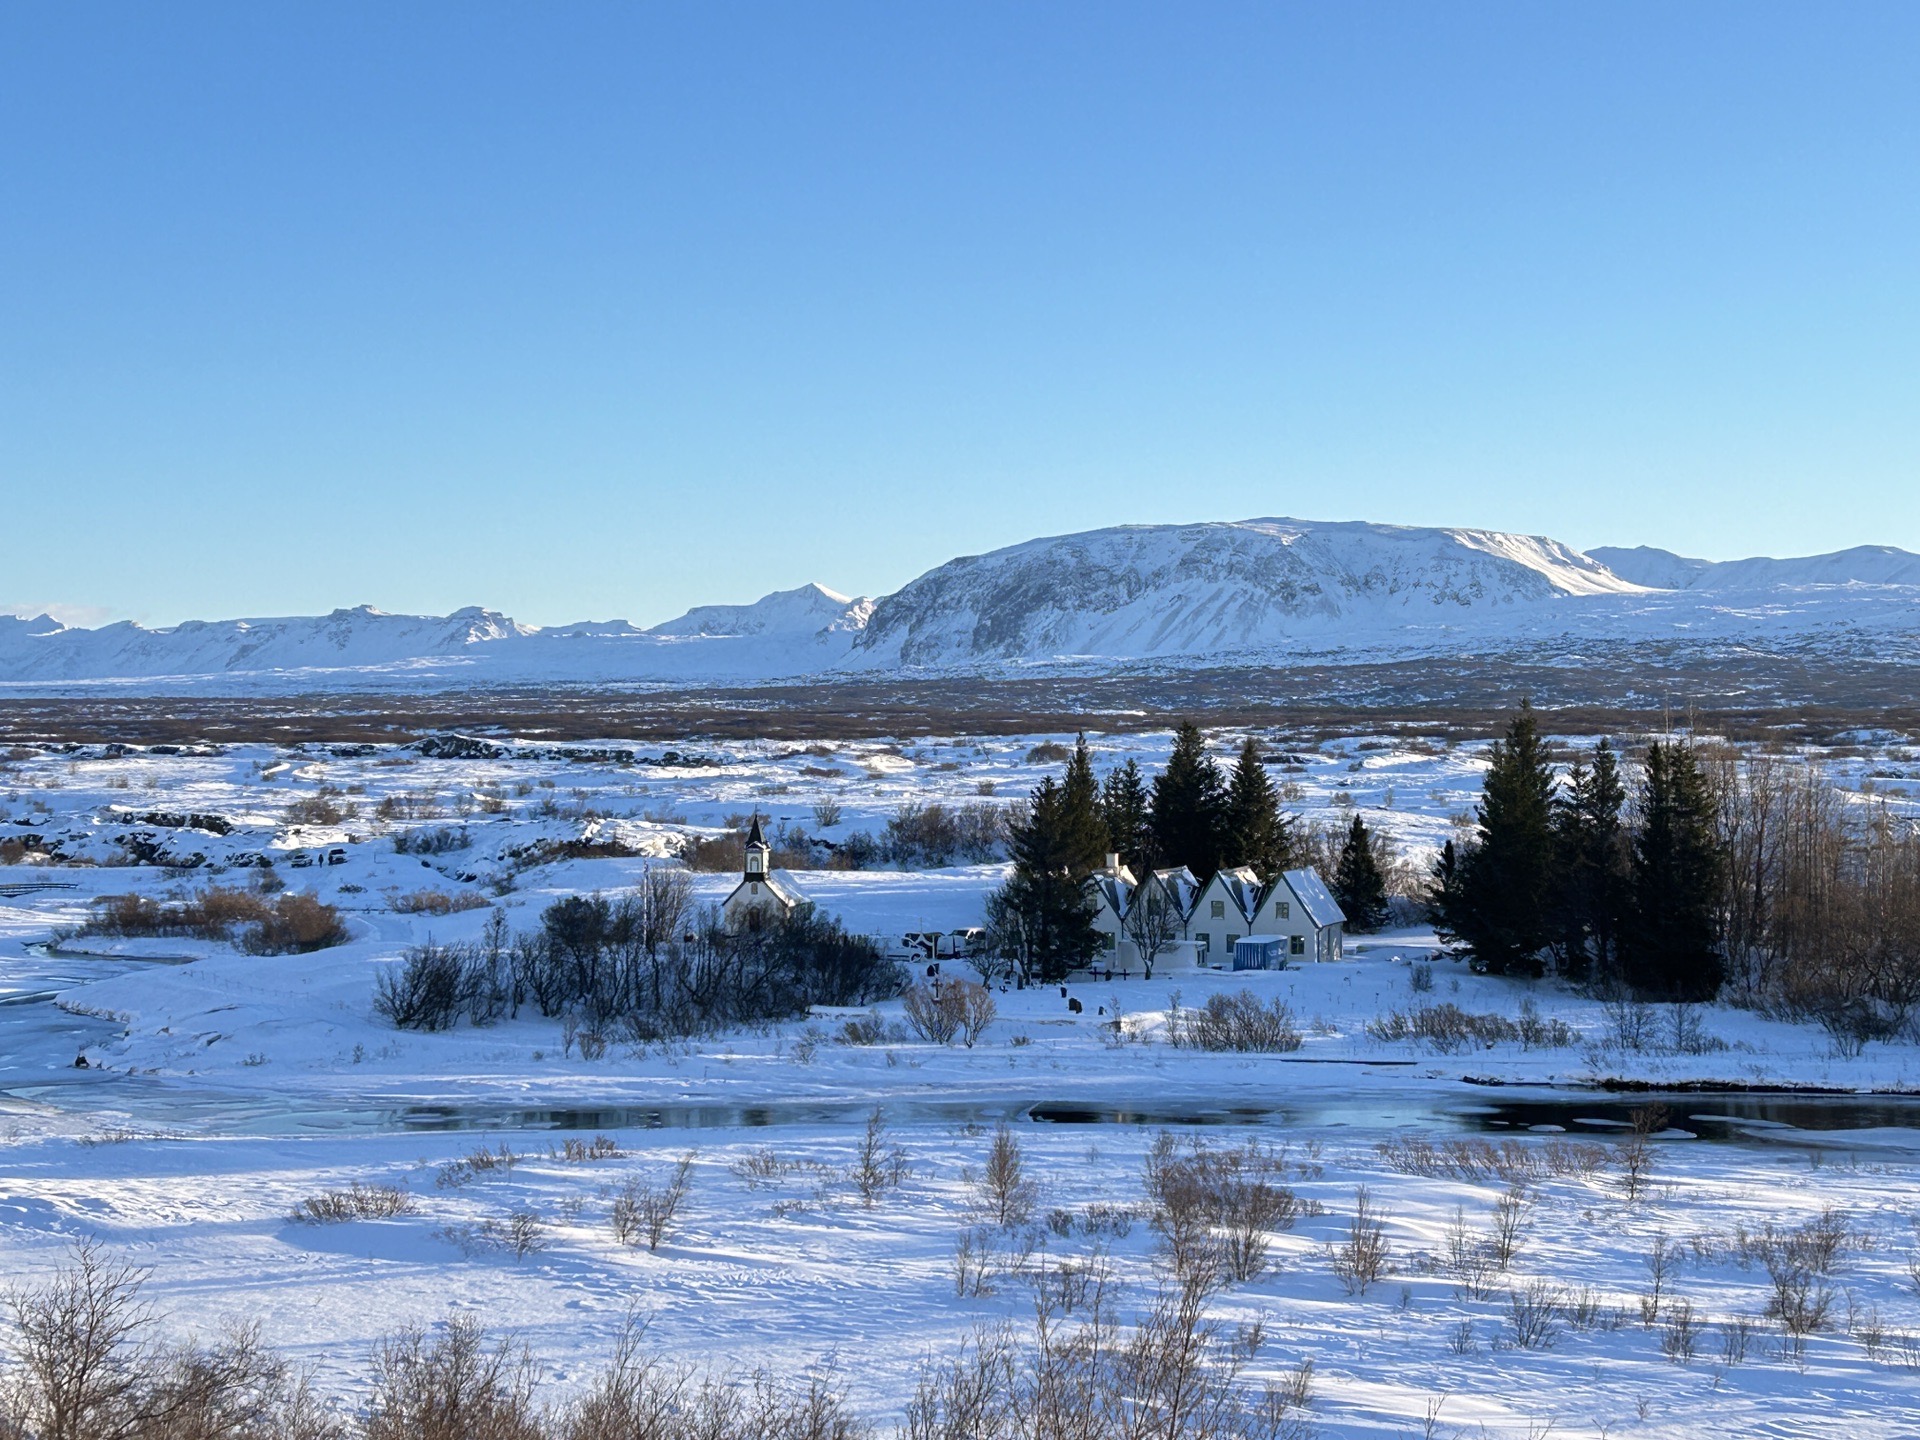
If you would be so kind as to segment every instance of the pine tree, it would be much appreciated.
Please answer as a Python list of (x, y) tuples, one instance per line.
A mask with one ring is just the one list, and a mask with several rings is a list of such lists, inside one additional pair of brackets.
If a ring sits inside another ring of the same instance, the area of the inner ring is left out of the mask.
[(1540, 956), (1553, 938), (1554, 864), (1552, 821), (1553, 776), (1530, 706), (1524, 703), (1502, 739), (1491, 747), (1474, 848), (1457, 859), (1459, 907), (1450, 917), (1457, 938), (1471, 950), (1477, 967), (1499, 974), (1540, 974)]
[(1060, 831), (1058, 840), (1067, 872), (1077, 881), (1083, 880), (1104, 864), (1109, 839), (1101, 811), (1101, 797), (1084, 734), (1080, 734), (1060, 788)]
[(1459, 941), (1459, 917), (1464, 911), (1461, 882), (1462, 871), (1454, 840), (1448, 839), (1431, 867), (1427, 901), (1428, 918), (1434, 926), (1436, 935), (1444, 945), (1452, 945)]
[(1264, 766), (1257, 743), (1250, 735), (1244, 740), (1226, 791), (1221, 859), (1225, 864), (1250, 866), (1263, 881), (1270, 882), (1294, 862), (1294, 839), (1289, 818), (1281, 813), (1275, 791)]
[(1161, 866), (1188, 868), (1203, 885), (1220, 866), (1225, 815), (1224, 787), (1219, 769), (1205, 751), (1204, 740), (1197, 726), (1188, 720), (1179, 726), (1167, 767), (1153, 782), (1150, 818), (1151, 835)]
[(990, 901), (989, 917), (997, 949), (1019, 967), (1023, 980), (1057, 981), (1090, 962), (1100, 945), (1100, 937), (1093, 925), (1095, 909), (1084, 883), (1085, 871), (1075, 875), (1076, 826), (1068, 822), (1064, 788), (1049, 777), (1032, 792), (1026, 818), (1014, 827), (1011, 842), (1014, 872)]
[(1627, 794), (1611, 744), (1603, 737), (1594, 749), (1591, 766), (1577, 762), (1568, 770), (1565, 792), (1556, 803), (1554, 818), (1556, 857), (1555, 947), (1564, 973), (1577, 980), (1594, 973), (1610, 978), (1617, 972), (1618, 944), (1629, 900), (1631, 852), (1622, 814)]
[(1148, 802), (1145, 782), (1135, 761), (1131, 758), (1108, 773), (1102, 788), (1101, 814), (1107, 833), (1109, 847), (1120, 853), (1122, 862), (1141, 878), (1145, 877), (1151, 844), (1148, 828)]
[(1373, 839), (1360, 815), (1355, 813), (1338, 860), (1332, 890), (1347, 918), (1348, 929), (1359, 934), (1381, 929), (1389, 919), (1385, 882), (1375, 852)]
[(1622, 970), (1629, 987), (1642, 996), (1691, 1001), (1709, 999), (1717, 992), (1724, 977), (1717, 908), (1725, 860), (1715, 831), (1712, 792), (1689, 746), (1679, 741), (1651, 745), (1640, 793), (1640, 826), (1633, 844), (1630, 917), (1621, 947)]

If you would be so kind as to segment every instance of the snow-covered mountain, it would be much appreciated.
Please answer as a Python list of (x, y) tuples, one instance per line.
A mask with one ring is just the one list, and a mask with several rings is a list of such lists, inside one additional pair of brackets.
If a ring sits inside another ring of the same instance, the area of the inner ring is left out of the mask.
[(857, 632), (865, 626), (876, 602), (867, 597), (851, 598), (816, 583), (790, 590), (774, 592), (748, 605), (698, 605), (677, 619), (652, 627), (648, 633), (660, 636), (705, 636), (816, 635), (842, 631)]
[(1641, 589), (1589, 558), (1550, 539), (1485, 531), (1263, 519), (1187, 526), (1126, 526), (1044, 539), (946, 563), (880, 601), (855, 649), (856, 662), (948, 666), (976, 661), (1039, 660), (1068, 656), (1147, 658), (1238, 654), (1317, 641), (1530, 606), (1566, 597), (1634, 593)]
[(1817, 556), (1785, 559), (1759, 557), (1723, 562), (1689, 558), (1652, 547), (1627, 548), (1597, 547), (1586, 553), (1618, 575), (1650, 588), (1731, 591), (1767, 591), (1819, 585), (1920, 586), (1920, 555), (1891, 546), (1861, 546)]
[(105, 684), (150, 689), (278, 690), (511, 683), (706, 684), (924, 673), (1005, 673), (1035, 666), (1184, 668), (1205, 666), (1507, 654), (1577, 665), (1581, 654), (1619, 655), (1628, 647), (1752, 649), (1753, 664), (1787, 649), (1909, 663), (1920, 659), (1920, 555), (1880, 546), (1797, 560), (1698, 561), (1650, 548), (1577, 551), (1551, 539), (1478, 530), (1263, 519), (1232, 523), (1118, 527), (1037, 540), (945, 563), (877, 602), (809, 584), (744, 605), (704, 605), (650, 629), (619, 620), (533, 628), (479, 607), (441, 617), (397, 616), (363, 606), (320, 617), (194, 622), (158, 629), (125, 622), (90, 630), (0, 614), (0, 687), (19, 693)]

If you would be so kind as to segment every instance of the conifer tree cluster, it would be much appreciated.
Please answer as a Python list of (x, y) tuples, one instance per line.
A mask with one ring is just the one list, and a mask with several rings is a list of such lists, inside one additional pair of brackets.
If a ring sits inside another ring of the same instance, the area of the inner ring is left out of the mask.
[(1615, 752), (1606, 739), (1557, 777), (1530, 707), (1524, 705), (1492, 750), (1472, 839), (1462, 846), (1448, 841), (1434, 864), (1428, 902), (1439, 935), (1471, 953), (1477, 968), (1498, 974), (1539, 975), (1550, 962), (1565, 976), (1660, 999), (1706, 999), (1716, 992), (1725, 973), (1719, 914), (1725, 861), (1714, 821), (1714, 798), (1707, 778), (1688, 744), (1673, 740), (1652, 745), (1633, 804)]

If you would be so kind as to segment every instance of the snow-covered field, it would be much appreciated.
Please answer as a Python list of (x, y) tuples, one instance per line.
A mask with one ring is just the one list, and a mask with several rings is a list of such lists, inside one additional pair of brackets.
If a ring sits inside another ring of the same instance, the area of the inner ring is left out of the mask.
[[(1104, 1253), (1130, 1310), (1152, 1293), (1158, 1238), (1145, 1219), (1142, 1161), (1162, 1128), (1216, 1147), (1271, 1144), (1306, 1213), (1271, 1237), (1269, 1264), (1214, 1302), (1223, 1325), (1263, 1327), (1247, 1371), (1258, 1381), (1313, 1360), (1313, 1420), (1325, 1435), (1681, 1435), (1911, 1435), (1920, 1391), (1920, 1290), (1915, 1278), (1920, 1101), (1668, 1093), (1649, 1186), (1631, 1196), (1619, 1160), (1632, 1098), (1594, 1088), (1604, 1079), (1920, 1092), (1920, 1051), (1901, 1043), (1836, 1057), (1821, 1031), (1707, 1006), (1683, 1046), (1665, 1014), (1635, 1048), (1621, 1034), (1637, 1020), (1557, 986), (1474, 976), (1415, 928), (1350, 942), (1348, 962), (1266, 976), (1192, 975), (1069, 987), (999, 995), (999, 1017), (972, 1050), (909, 1039), (890, 1005), (879, 1044), (842, 1043), (843, 1015), (587, 1060), (566, 1051), (559, 1022), (527, 1017), (438, 1035), (398, 1034), (371, 1013), (373, 978), (411, 942), (476, 935), (496, 905), (521, 929), (558, 895), (619, 889), (681, 844), (753, 810), (833, 840), (880, 828), (901, 803), (1005, 804), (1059, 764), (1028, 756), (1039, 737), (885, 745), (685, 745), (618, 755), (432, 759), (404, 749), (23, 753), (0, 768), (0, 835), (58, 849), (65, 862), (0, 864), (0, 1271), (43, 1276), (84, 1236), (152, 1270), (150, 1296), (182, 1331), (244, 1318), (345, 1391), (382, 1333), (464, 1312), (527, 1341), (557, 1394), (605, 1360), (629, 1311), (651, 1316), (650, 1341), (676, 1358), (720, 1364), (835, 1365), (863, 1411), (890, 1423), (920, 1365), (987, 1321), (1031, 1316), (1034, 1276)], [(1358, 737), (1287, 752), (1274, 775), (1309, 822), (1345, 821), (1350, 801), (1419, 860), (1446, 837), (1477, 796), (1480, 747)], [(311, 955), (258, 957), (193, 939), (46, 941), (84, 918), (94, 897), (248, 883), (265, 854), (279, 877), (346, 910), (351, 941)], [(882, 935), (971, 925), (1002, 867), (981, 863), (922, 873), (813, 870), (795, 878), (853, 929)], [(1291, 1056), (1211, 1056), (1167, 1044), (1168, 1007), (1242, 985), (1288, 1001), (1306, 1036)], [(955, 1244), (979, 1223), (971, 1184), (1000, 1118), (1011, 1118), (1040, 1189), (1031, 1226), (989, 1234), (990, 1293), (956, 1294)], [(1451, 1051), (1370, 1036), (1368, 1022), (1430, 1002), (1512, 1017), (1524, 1000), (1573, 1031), (1570, 1043)], [(1831, 1209), (1837, 1241), (1814, 1286), (1832, 1296), (1824, 1323), (1798, 1340), (1782, 1334), (1759, 1234), (1814, 1222)], [(659, 1180), (690, 1151), (692, 1184), (682, 1217), (655, 1253), (616, 1241), (609, 1213), (628, 1178)], [(1901, 737), (1865, 736), (1845, 753), (1809, 757), (1846, 786), (1915, 803), (1920, 757)], [(1324, 1251), (1344, 1238), (1360, 1184), (1385, 1215), (1390, 1273), (1355, 1296), (1337, 1279)], [(1517, 1165), (1527, 1181), (1520, 1244), (1504, 1271), (1460, 1266), (1448, 1234), (1458, 1209), (1479, 1248)], [(404, 1189), (408, 1214), (328, 1225), (291, 1221), (296, 1204), (355, 1181)], [(905, 1172), (866, 1204), (848, 1174), (876, 1105)], [(1504, 1174), (1458, 1174), (1407, 1143), (1514, 1139)], [(1160, 763), (1167, 735), (1093, 737), (1098, 763)], [(472, 898), (473, 908), (435, 916), (395, 910), (423, 889)], [(498, 1238), (514, 1213), (536, 1215), (539, 1247), (517, 1257)], [(1559, 1301), (1545, 1344), (1520, 1345), (1529, 1305)], [(464, 830), (459, 848), (401, 854), (395, 838)], [(519, 1161), (472, 1177), (460, 1159), (505, 1145)], [(600, 1133), (619, 1153), (569, 1159), (562, 1146)], [(1666, 1257), (1657, 1314), (1642, 1322), (1656, 1246)], [(631, 852), (613, 858), (555, 859), (573, 841)], [(702, 874), (698, 894), (717, 901), (732, 879)]]

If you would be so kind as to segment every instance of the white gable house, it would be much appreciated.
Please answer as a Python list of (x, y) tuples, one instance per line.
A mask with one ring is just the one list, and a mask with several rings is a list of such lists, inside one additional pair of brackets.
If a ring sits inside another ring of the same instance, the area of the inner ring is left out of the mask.
[(1200, 893), (1188, 919), (1188, 930), (1201, 965), (1218, 965), (1230, 961), (1235, 940), (1256, 934), (1261, 916), (1261, 901), (1264, 889), (1255, 872), (1250, 867), (1236, 867), (1219, 869)]
[(769, 867), (771, 848), (765, 840), (758, 814), (753, 817), (745, 845), (743, 878), (722, 904), (723, 923), (729, 932), (737, 934), (772, 928), (786, 919), (812, 907), (812, 902), (787, 875), (773, 873)]
[(1261, 899), (1254, 933), (1286, 937), (1288, 957), (1293, 960), (1334, 961), (1343, 958), (1345, 915), (1315, 870), (1305, 868), (1285, 871)]

